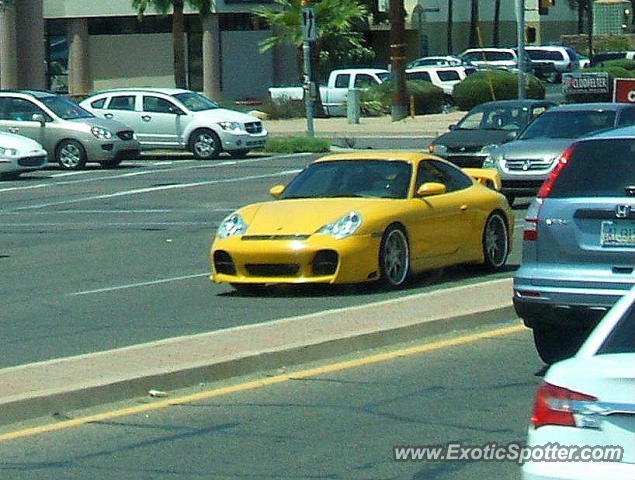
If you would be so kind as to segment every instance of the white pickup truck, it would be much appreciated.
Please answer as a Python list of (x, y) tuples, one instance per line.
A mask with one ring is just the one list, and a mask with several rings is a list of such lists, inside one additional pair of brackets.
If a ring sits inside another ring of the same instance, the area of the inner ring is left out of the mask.
[[(320, 86), (320, 94), (326, 115), (333, 116), (346, 116), (346, 101), (349, 89), (354, 88), (367, 88), (372, 85), (379, 84), (389, 78), (390, 74), (388, 70), (373, 68), (354, 68), (350, 69), (343, 69), (333, 70), (329, 75), (327, 86)], [(294, 100), (302, 100), (304, 97), (304, 90), (302, 86), (294, 86), (290, 87), (272, 87), (268, 89), (271, 100), (281, 100), (285, 99)]]

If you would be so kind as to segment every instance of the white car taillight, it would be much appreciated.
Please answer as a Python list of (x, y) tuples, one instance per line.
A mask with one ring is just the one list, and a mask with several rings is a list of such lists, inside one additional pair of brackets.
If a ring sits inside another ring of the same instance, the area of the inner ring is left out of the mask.
[(545, 425), (578, 426), (574, 415), (580, 411), (587, 408), (590, 403), (597, 401), (597, 397), (577, 392), (553, 385), (545, 382), (539, 389), (537, 393), (532, 419), (532, 423), (535, 429)]

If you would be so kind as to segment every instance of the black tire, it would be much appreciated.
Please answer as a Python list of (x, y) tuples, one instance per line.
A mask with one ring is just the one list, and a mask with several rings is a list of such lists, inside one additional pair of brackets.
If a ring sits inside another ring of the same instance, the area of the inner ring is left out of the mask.
[(255, 284), (232, 283), (231, 282), (231, 286), (235, 289), (238, 294), (250, 296), (261, 294), (264, 288), (264, 284), (254, 283)]
[(551, 364), (570, 357), (575, 354), (588, 335), (589, 329), (576, 330), (570, 327), (565, 327), (558, 325), (536, 325), (533, 329), (534, 342), (537, 351), (541, 359), (547, 364)]
[(222, 149), (220, 140), (217, 134), (213, 131), (209, 129), (198, 129), (191, 134), (189, 143), (190, 149), (196, 158), (202, 160), (208, 160), (217, 158), (221, 152)]
[(483, 263), (484, 268), (489, 271), (496, 271), (502, 269), (506, 262), (509, 252), (509, 234), (506, 222), (501, 214), (494, 212), (488, 218), (483, 231), (482, 242), (484, 262)]
[(57, 146), (55, 153), (55, 159), (62, 169), (69, 170), (78, 170), (84, 168), (87, 160), (87, 155), (82, 143), (72, 139), (67, 139), (61, 141)]
[(101, 162), (102, 167), (107, 168), (109, 169), (118, 167), (121, 164), (122, 160), (123, 159), (117, 159), (113, 160)]
[(241, 149), (239, 150), (233, 150), (228, 152), (231, 157), (234, 158), (245, 158), (248, 154), (250, 150), (248, 149)]
[(391, 225), (385, 231), (381, 241), (379, 254), (380, 282), (385, 286), (392, 288), (397, 288), (403, 286), (408, 280), (410, 273), (410, 256), (408, 239), (404, 230), (399, 226), (395, 225)]

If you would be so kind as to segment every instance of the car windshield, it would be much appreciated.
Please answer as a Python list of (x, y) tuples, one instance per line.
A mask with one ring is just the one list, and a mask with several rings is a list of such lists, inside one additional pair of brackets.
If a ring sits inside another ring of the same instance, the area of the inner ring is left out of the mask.
[(549, 111), (544, 113), (528, 126), (526, 130), (520, 134), (519, 139), (522, 140), (545, 139), (574, 139), (596, 131), (612, 127), (614, 126), (616, 111), (599, 110), (585, 111), (579, 111)]
[(466, 115), (457, 125), (456, 129), (467, 130), (475, 130), (479, 129), (492, 130), (518, 131), (529, 121), (529, 112), (527, 107), (517, 106), (483, 106), (475, 108)]
[(180, 101), (185, 107), (191, 111), (200, 111), (216, 109), (220, 108), (218, 104), (211, 100), (197, 93), (193, 92), (182, 92), (184, 93), (174, 94), (173, 97)]
[(342, 160), (336, 161), (317, 162), (311, 165), (298, 175), (286, 188), (280, 199), (309, 198), (364, 197), (379, 198), (391, 198), (402, 199), (407, 198), (412, 174), (412, 168), (410, 164), (404, 161), (374, 160)]
[(620, 320), (608, 336), (596, 354), (635, 353), (635, 307), (631, 307), (627, 314)]
[(65, 120), (70, 120), (82, 118), (93, 118), (94, 115), (70, 100), (61, 96), (48, 96), (40, 99), (45, 105), (59, 117)]

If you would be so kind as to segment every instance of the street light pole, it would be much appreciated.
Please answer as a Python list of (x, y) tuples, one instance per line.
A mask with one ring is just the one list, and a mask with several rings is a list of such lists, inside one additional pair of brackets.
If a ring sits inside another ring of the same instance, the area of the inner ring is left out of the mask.
[(526, 98), (526, 84), (525, 67), (526, 63), (525, 42), (525, 0), (517, 0), (517, 38), (518, 60), (518, 98), (522, 99)]

